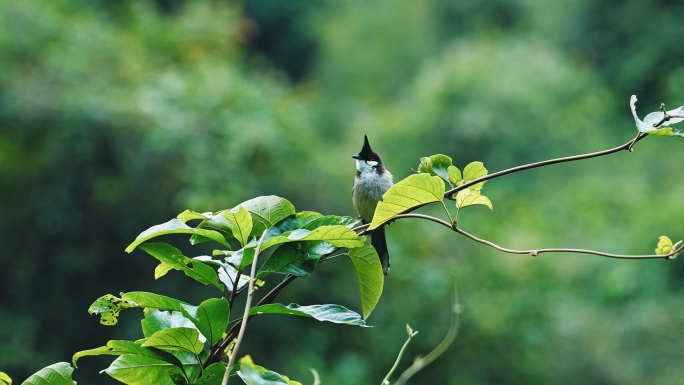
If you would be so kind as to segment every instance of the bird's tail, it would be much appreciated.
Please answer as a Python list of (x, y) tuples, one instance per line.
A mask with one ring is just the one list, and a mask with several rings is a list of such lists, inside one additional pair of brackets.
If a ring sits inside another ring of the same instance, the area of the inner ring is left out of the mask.
[(370, 235), (371, 239), (371, 244), (375, 249), (378, 254), (382, 267), (384, 275), (386, 275), (390, 269), (390, 260), (386, 241), (385, 232), (385, 225), (372, 231)]

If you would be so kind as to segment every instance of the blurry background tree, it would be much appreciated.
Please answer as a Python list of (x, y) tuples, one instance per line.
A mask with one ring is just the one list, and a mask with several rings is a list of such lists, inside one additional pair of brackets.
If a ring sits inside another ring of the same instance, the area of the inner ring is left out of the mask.
[[(597, 1), (395, 1), (212, 1), (0, 0), (0, 367), (17, 381), (43, 367), (110, 339), (137, 339), (137, 318), (124, 315), (119, 326), (105, 329), (85, 310), (101, 293), (147, 289), (194, 302), (205, 293), (187, 291), (184, 280), (150, 281), (155, 262), (138, 252), (127, 255), (123, 247), (151, 223), (161, 223), (186, 208), (213, 212), (262, 193), (288, 197), (298, 209), (352, 215), (350, 191), (355, 166), (349, 157), (358, 150), (365, 132), (398, 179), (406, 177), (424, 154), (445, 153), (459, 165), (481, 159), (491, 172), (530, 161), (603, 149), (626, 142), (636, 133), (627, 102), (632, 93), (638, 94), (642, 111), (655, 111), (662, 100), (671, 108), (684, 103), (684, 29), (675, 17), (684, 11), (684, 4), (657, 0)], [(302, 319), (256, 318), (242, 350), (265, 366), (303, 380), (313, 365), (328, 384), (353, 384), (384, 376), (403, 341), (407, 322), (420, 332), (404, 361), (435, 346), (448, 328), (450, 295), (449, 268), (461, 271), (465, 305), (462, 333), (448, 353), (414, 379), (414, 383), (672, 384), (684, 377), (684, 333), (684, 264), (661, 261), (625, 261), (574, 255), (508, 256), (421, 221), (392, 224), (387, 233), (394, 264), (382, 299), (369, 322), (377, 328), (340, 330)], [(483, 208), (466, 213), (466, 230), (511, 247), (582, 247), (622, 253), (651, 253), (660, 234), (681, 238), (684, 185), (676, 175), (684, 160), (680, 140), (655, 138), (640, 143), (635, 152), (530, 171), (490, 182), (487, 195), (496, 203), (494, 214)], [(296, 297), (300, 304), (331, 302), (357, 308), (357, 290), (346, 261), (323, 264), (313, 278), (298, 280), (281, 295), (283, 304)], [(81, 383), (115, 383), (111, 378), (96, 374), (106, 360), (85, 360), (75, 379)], [(148, 273), (140, 276), (120, 267), (134, 263)]]

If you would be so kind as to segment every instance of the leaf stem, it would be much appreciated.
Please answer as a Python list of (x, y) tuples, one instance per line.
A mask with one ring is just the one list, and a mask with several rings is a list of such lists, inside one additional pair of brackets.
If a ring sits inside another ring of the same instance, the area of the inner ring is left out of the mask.
[(452, 223), (454, 222), (452, 217), (451, 216), (445, 203), (444, 200), (439, 201), (441, 202), (444, 209), (447, 214), (448, 218), (449, 216), (450, 223)]
[[(250, 307), (254, 292), (254, 287), (257, 261), (260, 253), (260, 249), (265, 236), (268, 230), (264, 230), (257, 245), (251, 268), (249, 286), (245, 305), (245, 309), (242, 322), (241, 323), (241, 327), (231, 355), (223, 378), (222, 385), (227, 385), (230, 373), (230, 369), (234, 363), (236, 359), (240, 345), (245, 333)], [(236, 275), (236, 282), (238, 281), (238, 277)]]
[(549, 165), (586, 159), (607, 155), (624, 150), (631, 150), (634, 144), (647, 136), (645, 133), (639, 133), (635, 138), (620, 146), (601, 151), (578, 155), (552, 159), (518, 166), (490, 174), (484, 176), (470, 181), (445, 192), (444, 197), (450, 199), (457, 192), (476, 184), (505, 175), (521, 171)]

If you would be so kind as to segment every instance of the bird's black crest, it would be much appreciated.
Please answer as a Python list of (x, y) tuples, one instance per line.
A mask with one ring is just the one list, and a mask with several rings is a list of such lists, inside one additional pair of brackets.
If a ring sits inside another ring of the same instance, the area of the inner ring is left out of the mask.
[(371, 159), (372, 158), (377, 158), (377, 154), (373, 152), (369, 143), (366, 135), (364, 135), (364, 143), (362, 149), (358, 154), (362, 159), (367, 160)]

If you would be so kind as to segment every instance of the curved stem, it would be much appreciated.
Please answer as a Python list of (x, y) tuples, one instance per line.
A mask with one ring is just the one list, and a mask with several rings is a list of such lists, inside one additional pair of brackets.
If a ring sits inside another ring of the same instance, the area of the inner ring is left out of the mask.
[(506, 248), (484, 239), (479, 238), (457, 227), (453, 226), (444, 220), (426, 215), (420, 214), (402, 214), (396, 216), (395, 219), (408, 218), (416, 218), (429, 220), (442, 225), (450, 229), (475, 241), (489, 246), (500, 251), (513, 254), (526, 254), (534, 256), (544, 253), (559, 253), (563, 252), (572, 253), (597, 255), (610, 258), (629, 259), (670, 259), (680, 252), (684, 251), (684, 244), (670, 253), (661, 255), (632, 255), (607, 253), (591, 250), (567, 248), (549, 248), (541, 249), (519, 250)]
[(563, 252), (572, 253), (597, 255), (610, 258), (625, 259), (667, 259), (684, 250), (684, 246), (683, 246), (668, 254), (660, 255), (631, 255), (607, 253), (591, 250), (568, 248), (552, 248), (523, 250), (518, 250), (502, 247), (492, 242), (477, 237), (458, 228), (454, 228), (455, 231), (475, 241), (489, 246), (503, 252), (514, 254), (528, 254), (532, 256), (536, 256), (543, 253), (559, 253)]
[(250, 275), (249, 287), (246, 300), (243, 318), (243, 322), (241, 322), (241, 327), (226, 369), (222, 383), (222, 385), (227, 385), (228, 379), (229, 379), (230, 369), (235, 361), (238, 353), (239, 347), (244, 336), (247, 322), (245, 322), (248, 318), (251, 302), (254, 292), (254, 287), (257, 261), (260, 253), (260, 249), (265, 236), (268, 230), (264, 230), (257, 245), (252, 263)]
[(408, 338), (400, 350), (394, 364), (381, 383), (381, 385), (390, 385), (389, 379), (396, 369), (407, 347), (413, 338), (418, 332), (411, 329), (407, 323), (406, 327), (407, 327)]
[(519, 166), (504, 170), (481, 177), (464, 184), (451, 189), (445, 192), (444, 197), (450, 199), (457, 192), (484, 181), (492, 179), (509, 174), (521, 171), (549, 165), (592, 158), (607, 155), (624, 150), (630, 150), (634, 144), (647, 136), (646, 134), (640, 133), (635, 138), (620, 146), (606, 150), (579, 155), (565, 157), (547, 160)]

